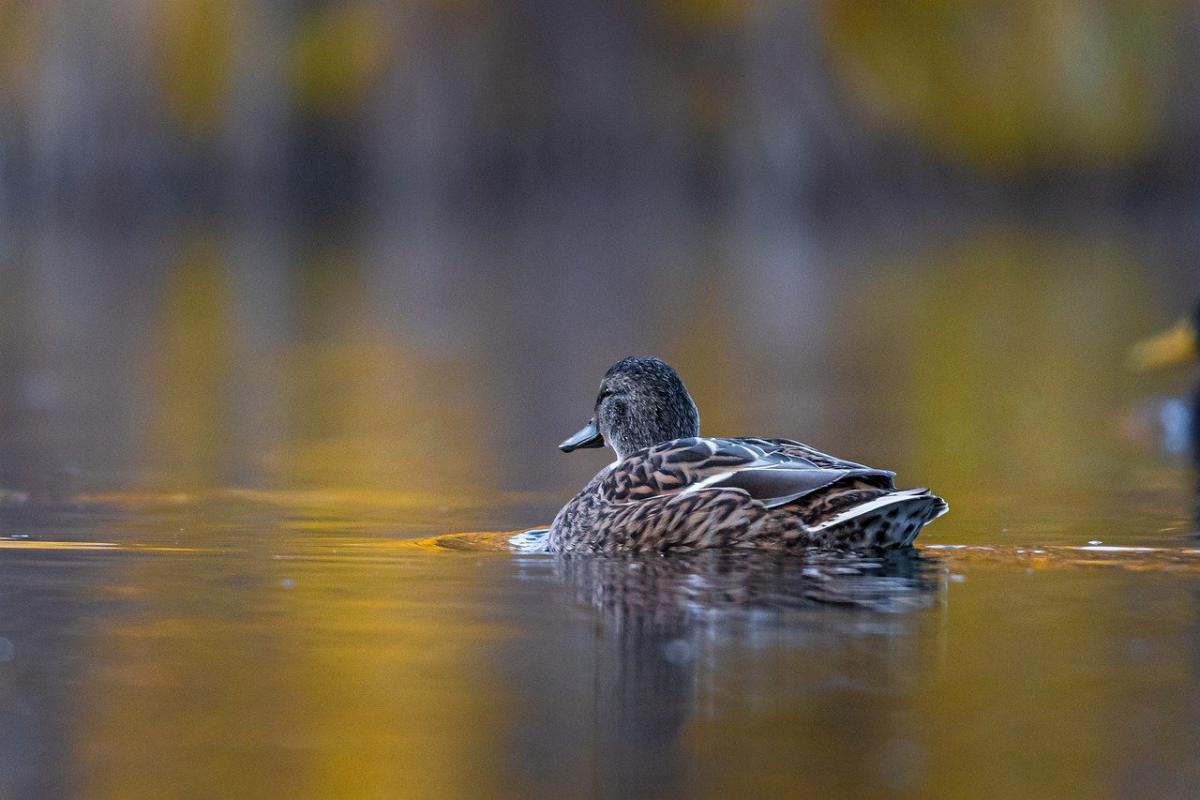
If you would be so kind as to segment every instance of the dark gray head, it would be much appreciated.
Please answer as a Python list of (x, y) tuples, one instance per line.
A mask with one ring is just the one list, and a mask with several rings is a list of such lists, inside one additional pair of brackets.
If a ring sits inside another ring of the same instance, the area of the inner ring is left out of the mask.
[(587, 447), (599, 447), (607, 444), (615, 450), (619, 458), (661, 442), (699, 435), (699, 415), (695, 404), (675, 370), (660, 359), (652, 357), (628, 357), (614, 364), (604, 376), (596, 402), (593, 417), (585, 427), (559, 446), (565, 452)]

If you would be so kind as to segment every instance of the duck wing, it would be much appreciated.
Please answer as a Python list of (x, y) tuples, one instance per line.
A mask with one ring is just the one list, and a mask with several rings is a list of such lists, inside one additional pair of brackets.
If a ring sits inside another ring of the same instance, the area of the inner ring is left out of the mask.
[(632, 455), (613, 466), (600, 484), (599, 491), (605, 501), (616, 504), (629, 504), (664, 496), (688, 494), (705, 490), (734, 490), (745, 493), (768, 508), (789, 504), (841, 481), (856, 479), (873, 488), (886, 491), (892, 489), (894, 473), (835, 458), (800, 443), (777, 439), (690, 438), (667, 442)]
[(865, 465), (836, 457), (820, 451), (808, 445), (791, 440), (775, 438), (740, 438), (733, 440), (751, 446), (757, 447), (769, 455), (779, 455), (794, 459), (806, 460), (821, 468), (847, 469), (851, 470), (862, 469), (871, 469)]

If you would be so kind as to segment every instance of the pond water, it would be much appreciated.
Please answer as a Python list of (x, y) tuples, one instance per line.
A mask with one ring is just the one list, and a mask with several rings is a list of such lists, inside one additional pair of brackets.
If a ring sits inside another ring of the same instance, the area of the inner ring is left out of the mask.
[[(613, 242), (586, 227), (562, 231), (548, 243), (528, 228), (424, 248), (376, 236), (343, 243), (224, 230), (167, 230), (135, 241), (55, 230), (9, 244), (0, 280), (0, 620), (0, 794), (7, 796), (222, 797), (1194, 796), (1200, 770), (1200, 541), (1193, 536), (1193, 478), (1185, 460), (1155, 442), (1154, 399), (1186, 391), (1187, 378), (1132, 378), (1124, 369), (1125, 347), (1182, 311), (1166, 302), (1179, 275), (1136, 236), (987, 226), (899, 255), (877, 236), (862, 247), (725, 232), (632, 229)], [(908, 554), (779, 558), (712, 553), (665, 559), (567, 558), (513, 549), (512, 534), (548, 522), (561, 503), (609, 458), (598, 451), (563, 456), (553, 446), (586, 418), (602, 369), (628, 352), (657, 352), (678, 365), (699, 403), (706, 433), (793, 436), (843, 456), (897, 469), (903, 485), (930, 485), (952, 505)]]
[[(966, 795), (1187, 796), (1200, 777), (1200, 543), (1186, 539), (1189, 522), (1162, 510), (1176, 504), (1169, 494), (1109, 497), (1077, 513), (1040, 511), (1017, 499), (954, 497), (964, 512), (935, 523), (918, 552), (877, 558), (826, 555), (792, 559), (711, 553), (664, 559), (572, 558), (513, 552), (505, 532), (420, 537), (383, 518), (424, 519), (430, 529), (488, 513), (544, 520), (553, 509), (540, 500), (497, 496), (495, 505), (447, 512), (403, 497), (373, 498), (375, 520), (355, 494), (227, 491), (198, 494), (118, 494), (78, 497), (64, 504), (12, 503), (0, 511), (0, 759), (5, 793), (14, 796), (575, 796)], [(1047, 519), (1036, 531), (999, 536), (1011, 521)]]

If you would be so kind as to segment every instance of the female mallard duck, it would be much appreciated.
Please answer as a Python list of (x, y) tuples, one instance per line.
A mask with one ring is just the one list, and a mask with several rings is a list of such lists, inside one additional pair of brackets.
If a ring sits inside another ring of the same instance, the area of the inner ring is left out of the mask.
[(887, 547), (911, 545), (922, 527), (948, 510), (945, 502), (925, 489), (895, 490), (894, 473), (835, 458), (800, 443), (781, 439), (700, 437), (697, 407), (674, 369), (655, 357), (629, 357), (612, 366), (604, 376), (591, 422), (559, 446), (564, 452), (609, 444), (619, 459), (599, 472), (557, 515), (547, 536), (550, 551), (585, 551), (605, 553), (686, 551), (714, 547), (786, 550), (813, 547)]

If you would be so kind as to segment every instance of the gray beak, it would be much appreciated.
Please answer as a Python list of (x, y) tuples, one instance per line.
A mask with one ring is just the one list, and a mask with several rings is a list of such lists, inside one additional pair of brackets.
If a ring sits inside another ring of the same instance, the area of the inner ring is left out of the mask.
[(562, 451), (568, 453), (577, 449), (602, 447), (605, 443), (593, 419), (579, 431), (558, 445)]

